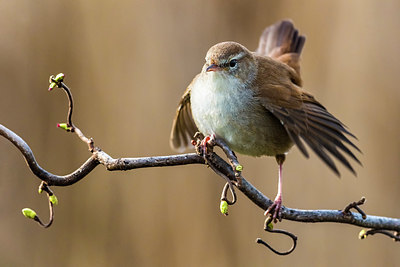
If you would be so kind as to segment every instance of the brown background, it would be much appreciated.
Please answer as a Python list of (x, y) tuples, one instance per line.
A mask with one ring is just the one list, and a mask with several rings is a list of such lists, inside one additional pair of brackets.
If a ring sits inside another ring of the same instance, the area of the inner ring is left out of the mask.
[[(358, 137), (363, 167), (357, 166), (358, 178), (354, 177), (341, 166), (342, 178), (338, 180), (314, 154), (308, 161), (294, 148), (285, 163), (284, 204), (290, 207), (306, 209), (339, 209), (365, 195), (368, 201), (364, 208), (368, 214), (400, 217), (400, 170), (399, 111), (400, 89), (398, 84), (400, 69), (400, 1), (224, 1), (38, 1), (0, 1), (0, 122), (22, 136), (29, 144), (42, 167), (57, 174), (68, 174), (90, 156), (86, 147), (77, 137), (56, 128), (56, 123), (65, 121), (67, 103), (63, 91), (47, 92), (48, 75), (63, 72), (76, 100), (75, 123), (102, 148), (113, 157), (161, 155), (172, 154), (168, 142), (170, 127), (177, 103), (186, 86), (200, 70), (208, 48), (219, 41), (236, 40), (251, 49), (256, 49), (259, 35), (265, 26), (284, 18), (291, 18), (307, 39), (303, 55), (302, 71), (306, 87), (334, 114), (344, 121)], [(284, 222), (278, 226), (297, 234), (299, 238), (298, 248), (291, 256), (277, 257), (253, 241), (258, 237), (268, 238), (277, 248), (286, 249), (290, 244), (285, 238), (266, 235), (262, 230), (263, 212), (240, 193), (238, 203), (230, 209), (230, 215), (226, 218), (219, 213), (219, 197), (224, 181), (203, 166), (186, 166), (109, 173), (100, 166), (84, 180), (68, 188), (55, 188), (60, 203), (56, 210), (56, 221), (50, 229), (45, 230), (22, 216), (20, 210), (27, 206), (33, 208), (46, 220), (48, 211), (45, 196), (37, 194), (38, 179), (31, 174), (18, 151), (6, 139), (0, 138), (0, 266), (110, 266), (114, 265), (161, 266), (291, 266), (391, 266), (400, 261), (399, 245), (382, 236), (375, 236), (362, 241), (357, 238), (359, 227), (335, 224), (307, 224)], [(271, 198), (275, 196), (277, 184), (277, 168), (274, 158), (252, 158), (240, 156), (245, 177)]]

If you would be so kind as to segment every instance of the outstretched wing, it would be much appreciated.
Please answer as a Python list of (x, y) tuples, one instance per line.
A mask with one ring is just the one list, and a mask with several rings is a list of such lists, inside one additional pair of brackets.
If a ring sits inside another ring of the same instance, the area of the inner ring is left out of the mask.
[(336, 118), (310, 94), (301, 88), (300, 67), (300, 57), (305, 41), (305, 37), (299, 34), (297, 29), (295, 29), (292, 22), (288, 20), (283, 20), (265, 29), (260, 38), (259, 45), (255, 53), (263, 68), (259, 68), (258, 78), (263, 80), (256, 83), (258, 88), (258, 97), (265, 108), (280, 120), (292, 140), (306, 157), (309, 156), (304, 142), (338, 175), (340, 174), (331, 156), (333, 156), (346, 166), (349, 170), (355, 173), (353, 168), (345, 156), (351, 156), (357, 163), (362, 164), (347, 146), (350, 146), (359, 151), (361, 151), (349, 140), (348, 136), (355, 138), (346, 128), (344, 124)]
[[(264, 62), (265, 68), (259, 68), (259, 77), (270, 77), (262, 82), (258, 82), (258, 90), (256, 95), (263, 106), (277, 118), (279, 119), (292, 140), (306, 157), (309, 156), (303, 141), (338, 175), (340, 174), (334, 162), (331, 157), (335, 157), (351, 171), (355, 174), (355, 172), (345, 155), (349, 156), (359, 163), (360, 162), (347, 146), (350, 146), (359, 151), (360, 151), (354, 143), (349, 140), (348, 136), (355, 138), (355, 136), (348, 131), (343, 123), (336, 118), (310, 94), (298, 86), (293, 81), (293, 77), (296, 75), (292, 69), (281, 63), (270, 58), (260, 57), (257, 59)], [(277, 70), (271, 74), (271, 68)], [(268, 66), (273, 63), (274, 67)]]
[(191, 141), (194, 135), (198, 130), (193, 119), (191, 110), (190, 97), (190, 84), (182, 97), (179, 103), (173, 123), (172, 129), (170, 137), (170, 144), (172, 148), (178, 151), (182, 151), (188, 147), (191, 143)]

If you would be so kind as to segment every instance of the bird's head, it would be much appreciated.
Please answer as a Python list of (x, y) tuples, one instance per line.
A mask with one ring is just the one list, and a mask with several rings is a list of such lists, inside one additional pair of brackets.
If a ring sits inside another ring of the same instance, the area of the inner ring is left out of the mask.
[(246, 83), (251, 82), (254, 78), (257, 72), (257, 64), (252, 52), (240, 44), (235, 42), (223, 42), (215, 45), (211, 47), (207, 53), (205, 60), (206, 60), (205, 64), (202, 71), (208, 74), (213, 73), (219, 75), (235, 77)]

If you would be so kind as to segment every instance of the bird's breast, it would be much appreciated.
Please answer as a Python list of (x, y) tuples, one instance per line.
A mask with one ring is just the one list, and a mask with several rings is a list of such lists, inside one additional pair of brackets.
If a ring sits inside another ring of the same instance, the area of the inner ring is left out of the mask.
[(231, 149), (240, 153), (255, 156), (268, 155), (270, 156), (287, 152), (292, 144), (283, 126), (270, 112), (266, 110), (254, 96), (254, 90), (250, 89), (247, 85), (236, 78), (222, 73), (214, 72), (212, 73), (203, 73), (199, 75), (192, 85), (191, 92), (191, 102), (192, 114), (195, 122), (200, 131), (206, 135), (216, 134), (214, 135), (225, 140)]

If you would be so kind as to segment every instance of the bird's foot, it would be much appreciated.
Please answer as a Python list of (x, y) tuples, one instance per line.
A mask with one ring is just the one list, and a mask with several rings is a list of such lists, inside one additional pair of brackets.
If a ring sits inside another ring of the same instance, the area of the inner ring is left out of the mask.
[(267, 216), (271, 216), (273, 221), (276, 223), (278, 220), (281, 221), (282, 221), (282, 197), (279, 195), (277, 195), (275, 199), (273, 204), (265, 211), (264, 215)]
[(210, 135), (208, 135), (204, 137), (200, 143), (200, 148), (202, 152), (203, 155), (205, 155), (213, 151), (212, 150), (212, 149), (215, 145), (215, 140), (216, 138), (214, 134)]
[(239, 164), (238, 160), (235, 154), (229, 147), (222, 139), (218, 138), (213, 134), (205, 136), (201, 133), (197, 132), (194, 137), (194, 140), (192, 140), (192, 143), (196, 148), (197, 153), (201, 156), (206, 159), (207, 155), (213, 152), (213, 148), (216, 146), (220, 147), (225, 153), (234, 172), (236, 181), (235, 180), (235, 185), (239, 188), (242, 184), (242, 178), (241, 173), (243, 166)]

